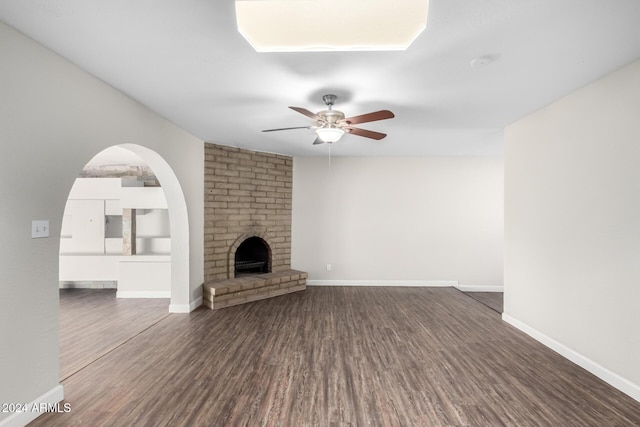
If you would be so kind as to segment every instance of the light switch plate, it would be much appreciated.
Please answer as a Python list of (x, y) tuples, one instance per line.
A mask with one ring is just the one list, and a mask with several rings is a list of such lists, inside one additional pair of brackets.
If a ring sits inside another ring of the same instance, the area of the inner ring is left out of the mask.
[(49, 237), (49, 220), (32, 220), (32, 238), (44, 238)]

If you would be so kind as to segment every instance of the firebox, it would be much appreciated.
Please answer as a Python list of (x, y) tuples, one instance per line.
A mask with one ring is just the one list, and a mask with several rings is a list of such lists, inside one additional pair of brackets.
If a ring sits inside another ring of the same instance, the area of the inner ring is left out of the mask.
[(238, 247), (235, 254), (234, 267), (234, 277), (252, 274), (261, 274), (271, 272), (271, 250), (267, 243), (261, 237), (253, 236), (244, 240)]

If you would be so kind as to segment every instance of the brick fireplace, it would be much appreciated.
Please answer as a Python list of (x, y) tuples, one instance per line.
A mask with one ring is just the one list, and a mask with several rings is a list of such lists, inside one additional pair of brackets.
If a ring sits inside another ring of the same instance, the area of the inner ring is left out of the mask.
[[(253, 300), (282, 294), (287, 289), (303, 290), (306, 283), (306, 273), (291, 270), (291, 217), (293, 174), (293, 159), (287, 156), (257, 152), (205, 143), (205, 225), (204, 229), (205, 261), (205, 283), (203, 290), (205, 303), (212, 308), (236, 304), (215, 304), (217, 297), (222, 295), (219, 290), (226, 289), (225, 296), (233, 291), (246, 292), (233, 297)], [(236, 258), (238, 251), (242, 253), (245, 242), (262, 243), (264, 247), (253, 251), (242, 261), (248, 264), (238, 272)], [(261, 295), (261, 288), (266, 288), (265, 295)], [(251, 282), (250, 278), (257, 275), (258, 279)], [(225, 300), (233, 300), (230, 295)]]

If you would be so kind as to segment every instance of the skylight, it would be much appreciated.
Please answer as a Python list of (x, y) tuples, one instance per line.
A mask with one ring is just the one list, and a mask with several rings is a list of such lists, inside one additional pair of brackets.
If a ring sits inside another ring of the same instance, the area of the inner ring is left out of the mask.
[(257, 52), (357, 51), (390, 50), (405, 50), (426, 27), (428, 8), (428, 0), (236, 0), (236, 14), (238, 30)]

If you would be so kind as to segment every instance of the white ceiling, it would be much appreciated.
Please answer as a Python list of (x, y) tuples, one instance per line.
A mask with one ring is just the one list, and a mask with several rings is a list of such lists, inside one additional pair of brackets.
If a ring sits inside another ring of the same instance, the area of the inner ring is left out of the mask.
[[(48, 47), (205, 141), (257, 150), (294, 155), (327, 155), (328, 145), (312, 146), (314, 132), (304, 129), (262, 134), (261, 129), (309, 125), (310, 120), (286, 107), (296, 106), (315, 111), (323, 109), (322, 94), (337, 93), (336, 108), (351, 116), (388, 108), (397, 115), (394, 119), (360, 125), (365, 128), (390, 134), (380, 142), (348, 134), (331, 147), (332, 155), (502, 155), (502, 129), (515, 120), (640, 57), (640, 0), (431, 0), (427, 28), (406, 51), (372, 52), (256, 53), (236, 29), (233, 0), (103, 0), (0, 0), (0, 19)], [(476, 70), (469, 63), (477, 56), (489, 56), (495, 61)]]

